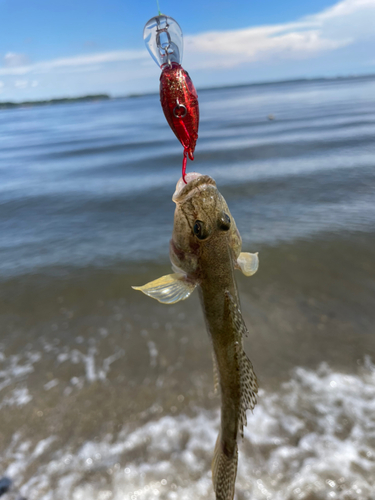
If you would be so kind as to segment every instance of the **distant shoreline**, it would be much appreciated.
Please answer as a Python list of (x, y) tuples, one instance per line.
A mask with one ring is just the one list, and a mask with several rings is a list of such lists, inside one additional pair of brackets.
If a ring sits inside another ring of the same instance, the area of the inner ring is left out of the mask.
[(340, 76), (334, 77), (297, 78), (285, 80), (271, 80), (258, 82), (244, 83), (235, 84), (220, 86), (215, 86), (198, 88), (198, 91), (204, 91), (225, 89), (263, 86), (280, 85), (284, 84), (301, 83), (328, 82), (358, 80), (375, 79), (375, 74), (368, 74), (366, 75)]
[[(88, 95), (84, 96), (74, 97), (55, 98), (48, 100), (41, 100), (17, 102), (0, 102), (0, 109), (6, 109), (53, 105), (58, 104), (64, 104), (84, 102), (94, 102), (104, 100), (127, 99), (141, 98), (147, 96), (158, 95), (158, 92), (154, 92), (135, 93), (131, 93), (127, 95), (114, 97), (107, 94)], [(287, 80), (281, 80), (245, 83), (227, 85), (219, 86), (203, 87), (196, 89), (200, 92), (225, 89), (251, 87), (278, 85), (299, 83), (327, 82), (375, 79), (375, 74), (369, 74), (367, 75), (339, 76), (333, 77), (298, 78)]]
[[(204, 87), (198, 87), (196, 91), (200, 92), (227, 89), (243, 88), (248, 87), (254, 87), (300, 83), (327, 82), (359, 80), (364, 80), (368, 79), (370, 80), (375, 79), (375, 74), (369, 74), (365, 75), (357, 75), (347, 76), (327, 77), (299, 78), (284, 80), (272, 80), (256, 82), (232, 84), (228, 85)], [(125, 96), (114, 97), (114, 99), (121, 99), (138, 98), (146, 96), (158, 95), (158, 92), (146, 92), (142, 93), (131, 93)]]
[(72, 97), (58, 98), (47, 100), (26, 101), (20, 102), (0, 102), (0, 109), (7, 109), (28, 107), (41, 106), (79, 102), (92, 102), (111, 99), (111, 97), (107, 94), (100, 94), (96, 95), (89, 95), (77, 97)]

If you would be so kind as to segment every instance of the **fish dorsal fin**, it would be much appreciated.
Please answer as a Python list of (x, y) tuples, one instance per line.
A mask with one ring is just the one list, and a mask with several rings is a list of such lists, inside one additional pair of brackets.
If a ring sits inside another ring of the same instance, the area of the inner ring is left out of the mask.
[(218, 392), (219, 384), (219, 370), (214, 352), (212, 352), (213, 368), (214, 387), (214, 392), (215, 396)]
[(242, 272), (245, 276), (251, 276), (257, 272), (259, 266), (259, 262), (258, 253), (253, 253), (241, 252), (237, 260), (238, 267), (239, 267)]
[[(256, 376), (251, 362), (243, 349), (242, 340), (235, 344), (236, 350), (237, 364), (239, 372), (240, 394), (240, 414), (238, 424), (238, 430), (243, 438), (243, 429), (247, 424), (246, 412), (248, 409), (253, 410), (257, 402), (256, 395), (258, 391), (258, 385)], [(248, 332), (240, 311), (231, 294), (227, 291), (225, 295), (228, 303), (229, 314), (231, 315), (234, 326), (242, 336), (247, 336)]]
[(238, 424), (238, 428), (242, 438), (243, 438), (243, 429), (247, 424), (246, 410), (253, 410), (257, 402), (258, 385), (257, 378), (250, 360), (244, 350), (242, 345), (238, 344), (237, 349), (237, 357), (240, 374), (240, 383), (241, 405), (240, 416)]
[(243, 336), (248, 337), (248, 330), (243, 319), (241, 312), (236, 302), (233, 298), (230, 292), (226, 291), (225, 295), (230, 315), (234, 324), (236, 330)]
[(165, 275), (158, 279), (148, 283), (140, 287), (133, 286), (132, 288), (140, 291), (164, 304), (173, 304), (179, 301), (187, 299), (194, 290), (196, 285), (186, 279), (186, 276), (180, 273), (173, 273), (175, 274)]

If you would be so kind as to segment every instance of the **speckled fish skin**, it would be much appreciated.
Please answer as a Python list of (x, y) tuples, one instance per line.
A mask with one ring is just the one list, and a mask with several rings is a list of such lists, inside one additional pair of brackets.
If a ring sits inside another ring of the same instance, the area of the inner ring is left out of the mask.
[(241, 312), (238, 292), (234, 274), (235, 268), (240, 269), (247, 277), (252, 275), (258, 270), (258, 255), (241, 252), (242, 241), (233, 218), (224, 199), (217, 189), (215, 181), (211, 177), (195, 173), (188, 173), (186, 177), (187, 185), (181, 177), (177, 184), (173, 199), (176, 204), (173, 233), (170, 245), (170, 256), (174, 273), (160, 278), (140, 287), (132, 287), (165, 304), (171, 304), (187, 298), (198, 287), (207, 328), (212, 342), (214, 367), (215, 386), (221, 385), (221, 425), (215, 448), (212, 466), (212, 477), (216, 500), (233, 500), (238, 458), (238, 434), (243, 435), (243, 428), (246, 424), (246, 411), (255, 407), (258, 388), (256, 378), (252, 365), (243, 348), (243, 336), (248, 334)]
[[(243, 337), (247, 332), (240, 310), (239, 296), (234, 274), (235, 267), (238, 267), (237, 260), (240, 255), (242, 242), (234, 220), (223, 197), (219, 192), (213, 179), (207, 176), (198, 176), (174, 195), (173, 199), (177, 204), (175, 213), (173, 235), (170, 248), (170, 255), (172, 263), (177, 269), (186, 273), (186, 279), (198, 284), (201, 302), (208, 332), (211, 338), (221, 391), (221, 426), (215, 449), (214, 458), (212, 466), (213, 482), (217, 500), (232, 500), (234, 495), (234, 487), (237, 468), (237, 444), (238, 434), (243, 432), (243, 425), (246, 425), (246, 409), (253, 409), (256, 403), (257, 383), (253, 368), (243, 349)], [(193, 232), (197, 220), (204, 224), (204, 239), (199, 239)], [(228, 217), (231, 221), (228, 227)]]

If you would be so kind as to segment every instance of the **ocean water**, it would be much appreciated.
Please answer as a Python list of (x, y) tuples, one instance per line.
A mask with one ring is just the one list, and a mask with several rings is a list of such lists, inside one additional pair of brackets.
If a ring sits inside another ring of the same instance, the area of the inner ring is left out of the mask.
[[(181, 171), (182, 148), (166, 124), (156, 94), (138, 98), (0, 111), (0, 491), (6, 500), (214, 499), (209, 471), (219, 423), (219, 399), (214, 395), (210, 345), (195, 293), (188, 301), (164, 307), (130, 288), (170, 272), (168, 253), (174, 207), (171, 198)], [(201, 119), (195, 162), (188, 162), (188, 170), (212, 175), (227, 201), (242, 236), (244, 251), (259, 251), (260, 269), (253, 278), (238, 277), (243, 312), (250, 334), (244, 345), (260, 381), (258, 404), (250, 415), (240, 451), (235, 500), (373, 500), (375, 483), (375, 78), (369, 78), (291, 82), (199, 91)]]

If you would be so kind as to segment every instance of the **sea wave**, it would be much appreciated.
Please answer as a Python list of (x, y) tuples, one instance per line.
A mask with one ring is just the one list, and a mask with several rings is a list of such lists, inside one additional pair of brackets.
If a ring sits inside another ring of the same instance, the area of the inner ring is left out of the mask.
[[(375, 483), (375, 366), (368, 356), (356, 374), (338, 372), (323, 362), (316, 371), (300, 367), (294, 370), (290, 379), (274, 392), (260, 390), (258, 405), (249, 417), (244, 439), (240, 446), (238, 475), (236, 490), (238, 500), (372, 500)], [(136, 429), (126, 425), (117, 435), (107, 434), (95, 440), (85, 442), (75, 450), (68, 446), (56, 449), (54, 445), (58, 436), (53, 434), (33, 445), (18, 432), (0, 460), (5, 475), (14, 480), (13, 494), (21, 494), (29, 500), (57, 500), (69, 498), (76, 500), (184, 500), (213, 498), (210, 465), (219, 424), (219, 413), (195, 407), (191, 415), (182, 414), (175, 417), (168, 415), (149, 421)], [(157, 409), (150, 407), (149, 415), (158, 415)]]

